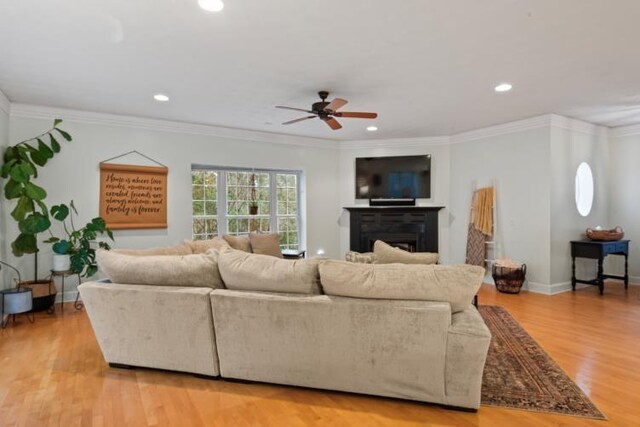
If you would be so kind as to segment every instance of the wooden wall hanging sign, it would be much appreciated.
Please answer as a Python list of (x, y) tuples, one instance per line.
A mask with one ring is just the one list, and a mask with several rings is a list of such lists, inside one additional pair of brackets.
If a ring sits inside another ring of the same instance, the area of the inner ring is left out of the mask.
[(163, 167), (100, 163), (100, 216), (105, 219), (108, 227), (112, 229), (132, 229), (167, 228), (167, 185), (168, 167)]

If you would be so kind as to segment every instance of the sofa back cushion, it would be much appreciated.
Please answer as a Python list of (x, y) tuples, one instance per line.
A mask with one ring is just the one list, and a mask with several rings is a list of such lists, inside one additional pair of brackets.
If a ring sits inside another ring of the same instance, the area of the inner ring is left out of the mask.
[(113, 249), (112, 252), (121, 254), (125, 255), (138, 256), (167, 255), (189, 255), (193, 253), (191, 248), (187, 243), (183, 243), (178, 245), (169, 247), (161, 247), (142, 249)]
[(211, 239), (203, 240), (185, 240), (184, 244), (188, 245), (194, 254), (206, 253), (209, 249), (221, 250), (221, 249), (230, 247), (229, 243), (221, 237), (217, 236)]
[(231, 248), (249, 253), (253, 251), (252, 250), (249, 238), (247, 235), (234, 236), (232, 235), (224, 235), (223, 238), (230, 246)]
[(223, 288), (224, 286), (218, 268), (218, 251), (212, 250), (204, 254), (178, 255), (163, 255), (141, 256), (128, 255), (111, 251), (99, 250), (96, 255), (99, 268), (112, 282), (122, 284), (134, 284), (167, 286)]
[(250, 233), (249, 237), (250, 241), (251, 247), (252, 252), (256, 254), (268, 255), (273, 256), (279, 258), (283, 258), (280, 246), (278, 240), (278, 234), (266, 234)]
[(382, 241), (377, 240), (374, 244), (374, 248), (375, 262), (379, 264), (404, 263), (405, 264), (436, 264), (439, 259), (438, 253), (420, 252), (409, 252), (392, 246)]
[(225, 250), (220, 253), (218, 261), (221, 275), (227, 289), (308, 294), (320, 294), (318, 265), (321, 261), (313, 259), (289, 260), (258, 254), (251, 254), (235, 250)]
[(321, 263), (319, 267), (322, 288), (326, 294), (331, 295), (361, 298), (384, 299), (419, 300), (449, 302), (453, 312), (461, 311), (468, 307), (481, 284), (484, 276), (484, 269), (478, 266), (464, 265), (453, 265), (449, 266), (433, 265), (371, 264), (363, 264), (329, 260)]

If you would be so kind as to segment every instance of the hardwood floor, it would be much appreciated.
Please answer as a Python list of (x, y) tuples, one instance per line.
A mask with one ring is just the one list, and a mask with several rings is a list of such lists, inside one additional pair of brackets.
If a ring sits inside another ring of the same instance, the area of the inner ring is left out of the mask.
[(35, 324), (29, 324), (24, 316), (19, 318), (20, 324), (0, 331), (0, 426), (276, 426), (535, 426), (558, 425), (595, 426), (640, 426), (640, 286), (631, 286), (626, 293), (619, 283), (606, 284), (604, 296), (599, 296), (595, 286), (550, 297), (531, 293), (516, 295), (498, 294), (492, 286), (484, 285), (480, 295), (480, 304), (504, 306), (540, 344), (608, 417), (610, 421), (597, 421), (565, 416), (518, 411), (484, 406), (475, 414), (444, 409), (438, 406), (391, 399), (262, 384), (248, 384), (196, 378), (190, 375), (141, 369), (129, 370), (110, 369), (103, 360), (86, 315), (67, 305), (63, 316), (59, 311), (54, 315), (38, 314)]

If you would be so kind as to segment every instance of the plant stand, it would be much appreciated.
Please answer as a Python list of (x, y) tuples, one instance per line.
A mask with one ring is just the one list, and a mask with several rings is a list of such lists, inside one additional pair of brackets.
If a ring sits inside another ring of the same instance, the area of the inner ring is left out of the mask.
[[(71, 276), (77, 276), (78, 282), (78, 287), (81, 283), (81, 277), (79, 273), (75, 273), (71, 270), (63, 271), (55, 271), (51, 270), (51, 279), (53, 283), (56, 277), (61, 277), (61, 313), (64, 313), (64, 296), (65, 278)], [(84, 306), (83, 302), (79, 299), (80, 295), (78, 291), (74, 304), (74, 308), (81, 311)], [(55, 299), (51, 306), (47, 312), (51, 314), (55, 312)]]

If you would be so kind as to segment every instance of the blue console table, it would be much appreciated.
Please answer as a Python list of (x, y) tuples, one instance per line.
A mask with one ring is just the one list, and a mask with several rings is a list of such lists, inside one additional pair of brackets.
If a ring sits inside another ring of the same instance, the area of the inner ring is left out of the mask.
[[(604, 280), (608, 278), (623, 280), (627, 290), (628, 286), (628, 268), (629, 240), (623, 240), (602, 242), (587, 240), (571, 241), (572, 271), (572, 289), (575, 291), (577, 283), (595, 285), (599, 287), (599, 291), (602, 296), (604, 287)], [(592, 280), (580, 280), (575, 278), (575, 261), (578, 257), (582, 258), (595, 259), (598, 263), (598, 268), (597, 277)], [(625, 267), (624, 276), (608, 275), (603, 272), (603, 264), (604, 258), (608, 255), (621, 255), (625, 257)]]

